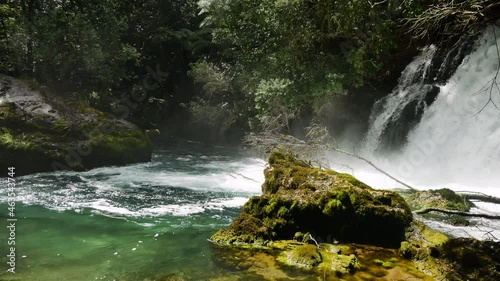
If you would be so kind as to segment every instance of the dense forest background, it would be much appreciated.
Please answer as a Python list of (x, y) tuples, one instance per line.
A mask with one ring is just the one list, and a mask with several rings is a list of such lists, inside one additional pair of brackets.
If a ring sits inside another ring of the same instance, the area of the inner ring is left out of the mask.
[(170, 132), (195, 133), (213, 140), (231, 136), (237, 139), (248, 132), (282, 132), (301, 136), (310, 124), (322, 124), (335, 133), (342, 131), (345, 123), (365, 124), (374, 101), (389, 92), (395, 85), (401, 71), (421, 47), (427, 44), (453, 45), (464, 32), (473, 36), (489, 23), (494, 23), (500, 15), (500, 1), (471, 0), (258, 0), (144, 0), (130, 1), (108, 0), (63, 0), (57, 1), (35, 0), (4, 0), (0, 6), (0, 73), (24, 79), (45, 90), (46, 95), (57, 94), (71, 101), (78, 101), (127, 119), (146, 129), (157, 128)]

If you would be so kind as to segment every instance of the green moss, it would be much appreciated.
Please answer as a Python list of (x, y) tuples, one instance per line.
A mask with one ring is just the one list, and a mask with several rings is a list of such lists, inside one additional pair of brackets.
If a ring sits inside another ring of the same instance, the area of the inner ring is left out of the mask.
[(151, 145), (149, 139), (139, 130), (119, 130), (115, 129), (109, 133), (101, 133), (100, 131), (96, 133), (91, 135), (89, 141), (94, 147), (98, 147), (113, 153), (123, 153), (128, 151), (141, 149), (145, 149)]
[(259, 240), (264, 240), (267, 238), (263, 228), (263, 222), (260, 220), (252, 216), (246, 214), (242, 214), (234, 221), (228, 229), (223, 229), (214, 234), (210, 239), (215, 242), (223, 244), (240, 244), (242, 243), (251, 244)]
[(332, 265), (331, 269), (337, 276), (345, 274), (352, 274), (357, 270), (359, 269), (359, 264), (360, 264), (358, 259), (354, 254), (348, 255), (337, 254), (335, 257), (332, 261)]
[(323, 212), (324, 214), (332, 216), (340, 213), (344, 211), (346, 208), (342, 203), (341, 201), (336, 199), (333, 199), (328, 202), (323, 210)]
[(262, 187), (263, 194), (264, 193), (276, 193), (279, 189), (279, 188), (282, 184), (281, 180), (286, 176), (285, 173), (285, 169), (278, 167), (273, 168), (275, 169), (270, 170), (266, 169), (265, 173), (266, 177), (265, 181)]
[(452, 263), (452, 268), (446, 276), (448, 280), (500, 280), (500, 248), (498, 242), (490, 241), (481, 241), (469, 238), (453, 238), (455, 239), (450, 239), (439, 248), (439, 251), (444, 254), (444, 259)]
[(396, 263), (398, 262), (398, 259), (396, 258), (391, 258), (389, 261), (389, 262)]
[(384, 261), (379, 259), (375, 259), (374, 262), (376, 264), (385, 268), (392, 268), (396, 266), (397, 266), (398, 260), (397, 258), (392, 258), (386, 261)]
[(256, 196), (252, 197), (247, 201), (243, 207), (243, 212), (247, 214), (259, 217), (261, 216), (268, 203), (268, 201), (267, 197), (261, 196)]
[(0, 147), (4, 147), (4, 148), (16, 151), (27, 151), (34, 150), (34, 146), (33, 144), (26, 135), (22, 134), (18, 135), (14, 135), (12, 131), (10, 129), (4, 128), (0, 128)]
[(272, 165), (281, 165), (287, 167), (296, 166), (307, 167), (311, 167), (306, 162), (299, 160), (292, 154), (279, 151), (275, 151), (270, 154), (268, 162)]
[(319, 238), (335, 237), (336, 240), (380, 244), (390, 244), (397, 247), (404, 238), (404, 230), (412, 220), (411, 210), (402, 197), (390, 191), (373, 190), (351, 176), (317, 168), (313, 168), (289, 154), (279, 152), (271, 154), (270, 165), (265, 171), (266, 180), (263, 186), (264, 195), (257, 197), (253, 197), (243, 206), (243, 213), (254, 217), (262, 221), (262, 228), (268, 236), (274, 239), (292, 239), (297, 231), (304, 233), (311, 232)]
[(288, 209), (284, 206), (282, 206), (279, 210), (277, 215), (279, 215), (277, 216), (281, 218), (285, 217), (288, 212)]
[(58, 133), (60, 133), (67, 134), (71, 129), (71, 124), (65, 120), (61, 118), (62, 119), (58, 119), (52, 127), (52, 131), (53, 130)]
[(279, 262), (283, 263), (285, 265), (290, 266), (307, 269), (311, 269), (318, 265), (322, 262), (322, 258), (316, 246), (308, 244), (304, 244), (296, 247), (289, 251), (285, 252), (277, 258)]
[(449, 189), (439, 189), (437, 190), (432, 190), (418, 191), (414, 193), (405, 195), (407, 201), (414, 210), (417, 210), (427, 208), (439, 208), (441, 209), (468, 212), (474, 205), (471, 201), (457, 194), (453, 191)]
[(369, 186), (358, 180), (356, 178), (349, 174), (338, 174), (338, 177), (343, 180), (344, 180), (353, 185), (362, 188), (370, 188)]
[(307, 242), (307, 240), (309, 239), (308, 237), (306, 241), (304, 241), (305, 238), (305, 234), (301, 232), (296, 232), (294, 235), (293, 241), (294, 240), (300, 242)]

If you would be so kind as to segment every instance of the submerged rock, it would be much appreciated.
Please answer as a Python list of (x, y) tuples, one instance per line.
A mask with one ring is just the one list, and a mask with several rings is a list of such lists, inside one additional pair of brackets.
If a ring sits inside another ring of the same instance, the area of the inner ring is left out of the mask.
[(246, 244), (265, 245), (266, 241), (273, 240), (292, 240), (297, 232), (310, 233), (310, 237), (320, 242), (352, 242), (386, 246), (397, 247), (404, 238), (405, 229), (412, 222), (412, 214), (410, 208), (401, 196), (394, 192), (373, 189), (349, 175), (312, 167), (287, 153), (273, 152), (269, 159), (269, 166), (265, 171), (266, 180), (262, 187), (263, 195), (251, 198), (243, 207), (243, 214), (237, 218), (229, 228), (221, 230), (212, 236), (211, 240), (221, 244)]
[(397, 250), (383, 248), (375, 246), (351, 244), (347, 245), (335, 245), (323, 243), (319, 246), (287, 240), (269, 242), (266, 247), (255, 248), (231, 247), (213, 244), (213, 258), (217, 265), (230, 272), (234, 272), (233, 279), (228, 280), (299, 280), (303, 281), (316, 280), (378, 280), (382, 281), (401, 280), (418, 280), (433, 281), (432, 277), (421, 271), (415, 269), (415, 262), (398, 258)]
[(101, 112), (77, 100), (66, 100), (55, 95), (45, 96), (42, 90), (36, 90), (31, 88), (25, 83), (6, 76), (0, 76), (0, 169), (5, 170), (9, 167), (16, 167), (16, 175), (24, 175), (33, 173), (65, 169), (82, 170), (111, 165), (121, 165), (151, 160), (152, 146), (147, 136), (137, 126), (106, 113)]
[(301, 268), (307, 269), (311, 269), (318, 265), (322, 262), (322, 257), (318, 249), (315, 245), (307, 244), (299, 245), (288, 251), (283, 252), (281, 256), (277, 259), (284, 264)]
[(400, 255), (404, 258), (412, 261), (417, 265), (416, 268), (430, 274), (437, 280), (467, 281), (468, 280), (500, 280), (500, 243), (491, 241), (481, 241), (471, 238), (451, 238), (441, 233), (431, 229), (421, 222), (415, 220), (407, 232), (407, 241), (402, 242), (399, 251)]

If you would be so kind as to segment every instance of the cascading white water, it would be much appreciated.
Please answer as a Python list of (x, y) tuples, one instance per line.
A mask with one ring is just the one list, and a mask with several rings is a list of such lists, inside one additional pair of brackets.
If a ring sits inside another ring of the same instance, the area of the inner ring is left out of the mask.
[(496, 83), (500, 84), (498, 47), (500, 43), (500, 28), (488, 27), (480, 38), (472, 52), (467, 56), (451, 78), (445, 85), (439, 86), (440, 91), (435, 101), (429, 106), (425, 108), (420, 121), (410, 132), (407, 137), (407, 143), (396, 153), (389, 155), (381, 155), (375, 151), (381, 142), (381, 137), (391, 120), (398, 119), (402, 109), (412, 101), (417, 100), (420, 104), (424, 97), (418, 89), (425, 82), (413, 78), (428, 75), (428, 69), (436, 50), (433, 46), (426, 48), (404, 71), (399, 85), (393, 93), (378, 103), (378, 110), (374, 109), (369, 131), (366, 136), (365, 155), (405, 180), (415, 185), (425, 187), (449, 186), (458, 185), (473, 190), (478, 187), (483, 188), (489, 187), (494, 194), (500, 192), (500, 109), (500, 88)]
[(383, 132), (391, 120), (398, 120), (404, 108), (414, 100), (418, 100), (420, 104), (425, 97), (426, 92), (425, 87), (425, 82), (431, 66), (431, 62), (436, 52), (436, 47), (432, 45), (424, 49), (420, 55), (406, 67), (398, 81), (398, 85), (393, 93), (378, 101), (375, 105), (374, 113), (370, 118), (370, 129), (365, 138), (365, 144), (364, 148), (365, 152), (374, 152), (379, 146)]

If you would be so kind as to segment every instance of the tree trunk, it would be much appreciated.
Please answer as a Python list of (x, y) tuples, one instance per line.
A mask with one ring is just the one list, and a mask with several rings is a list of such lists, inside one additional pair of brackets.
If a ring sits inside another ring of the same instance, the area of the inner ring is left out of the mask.
[(27, 35), (28, 39), (26, 45), (26, 63), (24, 71), (28, 74), (32, 74), (34, 69), (34, 58), (33, 51), (34, 47), (33, 34), (33, 20), (35, 4), (35, 0), (20, 0), (21, 7), (24, 20), (24, 24), (27, 31)]

